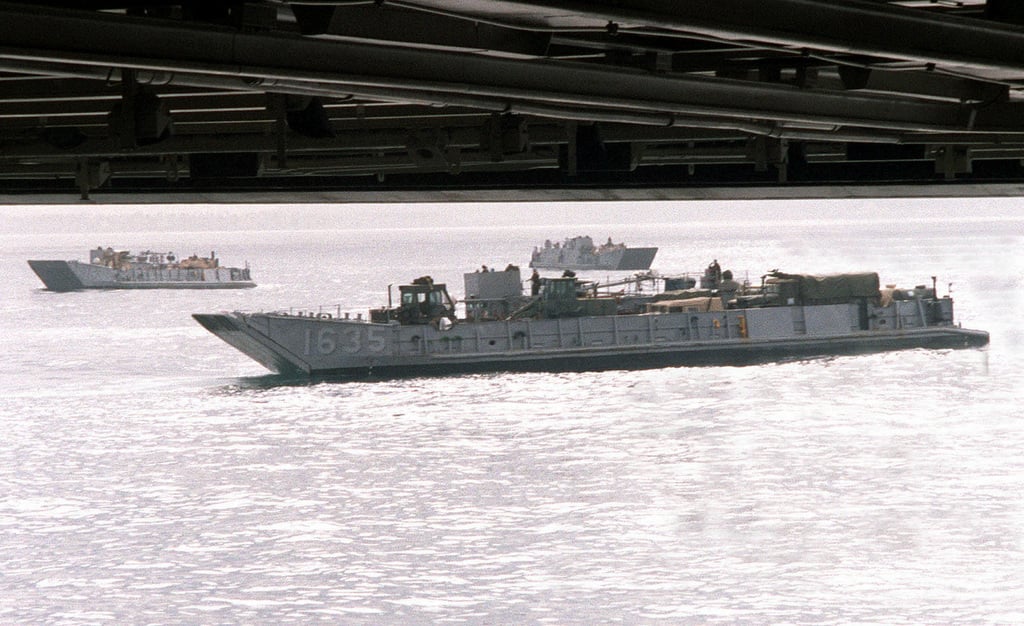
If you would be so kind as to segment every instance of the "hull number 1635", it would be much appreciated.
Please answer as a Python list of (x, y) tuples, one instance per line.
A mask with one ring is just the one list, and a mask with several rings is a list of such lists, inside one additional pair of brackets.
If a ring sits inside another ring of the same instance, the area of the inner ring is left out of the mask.
[(364, 327), (347, 327), (340, 329), (325, 327), (317, 329), (309, 328), (304, 331), (304, 356), (321, 356), (330, 355), (339, 351), (345, 354), (369, 353), (380, 354), (385, 352), (387, 345), (384, 329), (372, 326)]

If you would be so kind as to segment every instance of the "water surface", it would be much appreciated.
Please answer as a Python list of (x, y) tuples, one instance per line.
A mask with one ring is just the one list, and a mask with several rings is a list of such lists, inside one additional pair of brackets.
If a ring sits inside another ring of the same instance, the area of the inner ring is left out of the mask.
[[(1024, 448), (1021, 333), (1024, 226), (1020, 202), (1011, 200), (890, 201), (852, 202), (691, 203), (636, 205), (429, 205), (409, 207), (13, 207), (0, 209), (0, 346), (0, 623), (79, 624), (541, 623), (826, 624), (1016, 623), (1024, 620)], [(952, 285), (960, 320), (993, 336), (984, 350), (906, 352), (799, 360), (745, 367), (710, 367), (547, 375), (509, 373), (369, 382), (304, 384), (275, 377), (192, 322), (191, 312), (324, 306), (359, 312), (387, 301), (387, 287), (428, 273), (461, 296), (463, 270), (516, 263), (525, 268), (533, 245), (579, 234), (661, 248), (654, 266), (664, 273), (700, 270), (714, 258), (742, 279), (776, 268), (794, 272), (879, 271), (883, 283)], [(240, 291), (45, 292), (24, 261), (30, 258), (80, 258), (97, 245), (219, 255), (225, 264), (251, 263), (259, 288)]]

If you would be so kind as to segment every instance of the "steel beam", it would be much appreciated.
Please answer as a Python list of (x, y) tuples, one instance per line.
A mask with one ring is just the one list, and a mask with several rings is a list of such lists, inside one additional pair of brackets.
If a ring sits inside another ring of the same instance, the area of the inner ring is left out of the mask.
[[(294, 36), (239, 32), (89, 13), (32, 11), (13, 5), (0, 5), (0, 58), (40, 62), (117, 67), (231, 79), (270, 91), (284, 84), (311, 85), (342, 96), (344, 92), (374, 98), (394, 92), (396, 100), (417, 96), (429, 104), (490, 103), (491, 110), (511, 110), (518, 104), (556, 116), (585, 107), (611, 115), (657, 116), (651, 123), (674, 124), (673, 116), (706, 117), (708, 123), (731, 118), (741, 125), (752, 120), (858, 126), (925, 132), (982, 129), (985, 119), (966, 108), (943, 103), (859, 94), (825, 92), (785, 86), (672, 75), (661, 75), (582, 64), (553, 62), (534, 63), (433, 50), (419, 50), (352, 42), (322, 42)], [(41, 50), (38, 33), (60, 29), (63, 43)], [(1014, 107), (1009, 115), (995, 117), (1001, 123), (1021, 113)], [(1024, 33), (1017, 36), (1024, 45)]]
[(574, 29), (616, 24), (619, 30), (639, 29), (654, 32), (672, 32), (742, 45), (772, 45), (791, 50), (864, 55), (915, 62), (922, 68), (927, 64), (978, 71), (996, 80), (1024, 80), (1024, 33), (1016, 26), (958, 16), (949, 16), (882, 3), (853, 0), (685, 0), (623, 0), (592, 2), (557, 0), (474, 0), (468, 4), (461, 0), (406, 0), (404, 5), (460, 14), (524, 28)]
[(321, 34), (325, 35), (385, 42), (390, 41), (407, 45), (427, 45), (449, 49), (475, 50), (534, 57), (545, 56), (550, 43), (550, 34), (534, 33), (470, 21), (462, 18), (410, 10), (391, 3), (381, 3), (373, 8), (362, 5), (338, 5), (333, 8), (329, 25)]

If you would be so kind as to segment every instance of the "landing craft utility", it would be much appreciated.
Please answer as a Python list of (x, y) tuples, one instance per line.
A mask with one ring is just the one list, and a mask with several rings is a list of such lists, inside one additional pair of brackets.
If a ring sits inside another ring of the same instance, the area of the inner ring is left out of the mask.
[(42, 281), (48, 290), (61, 292), (85, 289), (222, 289), (255, 287), (248, 265), (242, 268), (232, 267), (221, 267), (219, 260), (212, 251), (209, 258), (194, 256), (180, 260), (172, 253), (162, 253), (147, 251), (140, 254), (132, 254), (128, 251), (116, 251), (111, 248), (98, 247), (90, 252), (90, 260), (88, 264), (73, 260), (28, 260), (29, 265)]
[(882, 351), (909, 348), (956, 348), (987, 345), (988, 332), (963, 329), (954, 324), (952, 298), (936, 296), (935, 286), (909, 289), (880, 288), (877, 273), (818, 276), (772, 272), (764, 276), (761, 285), (741, 285), (714, 263), (698, 288), (691, 287), (648, 294), (604, 294), (572, 277), (534, 278), (537, 295), (524, 296), (519, 268), (465, 274), (465, 314), (460, 318), (445, 285), (425, 276), (399, 288), (398, 303), (370, 311), (368, 319), (322, 313), (244, 313), (194, 314), (203, 327), (276, 373), (336, 377), (424, 375), (503, 370), (548, 371), (651, 368), (678, 365), (749, 363), (794, 356)]

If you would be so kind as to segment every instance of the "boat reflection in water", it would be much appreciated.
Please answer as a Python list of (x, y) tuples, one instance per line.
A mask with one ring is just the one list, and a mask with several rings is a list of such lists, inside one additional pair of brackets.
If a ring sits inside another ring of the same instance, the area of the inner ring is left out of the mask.
[(988, 332), (963, 329), (954, 322), (952, 298), (938, 296), (934, 285), (910, 288), (880, 287), (876, 272), (821, 276), (770, 271), (758, 285), (740, 284), (714, 262), (696, 285), (696, 279), (661, 279), (651, 274), (639, 275), (628, 282), (638, 286), (647, 281), (663, 280), (666, 289), (613, 291), (568, 275), (542, 279), (535, 272), (536, 295), (525, 295), (519, 268), (465, 274), (464, 312), (461, 316), (445, 285), (425, 276), (399, 287), (399, 301), (369, 312), (368, 318), (319, 312), (282, 312), (195, 314), (194, 318), (208, 330), (276, 373), (335, 377), (380, 377), (490, 371), (553, 371), (644, 368), (684, 365), (751, 363), (796, 356), (870, 352), (911, 348), (955, 348), (987, 345)]

